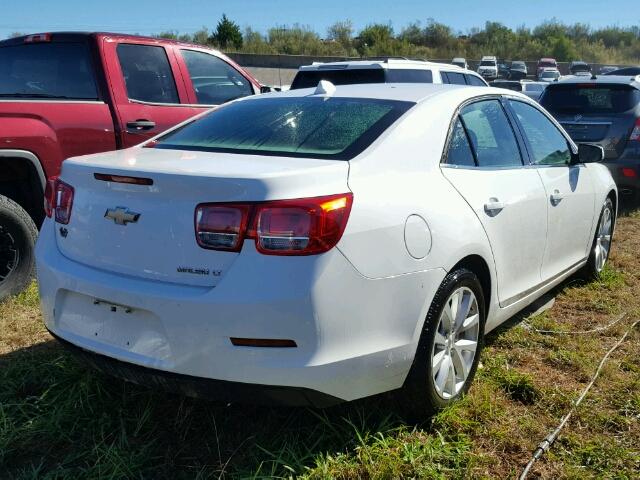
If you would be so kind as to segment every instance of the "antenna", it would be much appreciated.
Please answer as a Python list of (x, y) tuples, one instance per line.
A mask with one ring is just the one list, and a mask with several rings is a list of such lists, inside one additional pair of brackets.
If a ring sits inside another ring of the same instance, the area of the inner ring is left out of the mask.
[(328, 80), (320, 80), (313, 94), (315, 95), (319, 95), (323, 96), (330, 97), (334, 94), (336, 90), (336, 86)]

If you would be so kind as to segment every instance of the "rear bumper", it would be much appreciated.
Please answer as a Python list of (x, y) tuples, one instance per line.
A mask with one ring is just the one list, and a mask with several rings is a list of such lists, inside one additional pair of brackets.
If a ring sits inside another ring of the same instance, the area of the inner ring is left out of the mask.
[[(129, 364), (178, 375), (245, 384), (300, 388), (317, 392), (342, 400), (353, 400), (401, 387), (412, 364), (426, 310), (446, 272), (438, 269), (374, 280), (361, 276), (337, 248), (322, 255), (303, 257), (280, 257), (259, 255), (249, 243), (215, 288), (180, 285), (116, 274), (78, 263), (63, 256), (56, 246), (53, 222), (48, 219), (43, 226), (36, 251), (42, 310), (47, 328), (56, 336), (84, 350)], [(296, 341), (296, 348), (266, 348), (233, 346), (230, 337), (269, 339), (290, 339)]]
[(609, 169), (618, 189), (620, 204), (623, 209), (632, 209), (640, 206), (640, 158), (626, 157), (622, 157), (614, 160), (606, 160), (602, 163)]
[(190, 396), (226, 402), (236, 402), (245, 403), (250, 399), (251, 403), (266, 405), (277, 405), (297, 407), (306, 406), (321, 408), (325, 408), (341, 403), (341, 399), (320, 392), (305, 388), (285, 387), (224, 381), (173, 373), (141, 366), (122, 361), (84, 349), (73, 344), (50, 332), (65, 348), (92, 367), (102, 372), (135, 384)]

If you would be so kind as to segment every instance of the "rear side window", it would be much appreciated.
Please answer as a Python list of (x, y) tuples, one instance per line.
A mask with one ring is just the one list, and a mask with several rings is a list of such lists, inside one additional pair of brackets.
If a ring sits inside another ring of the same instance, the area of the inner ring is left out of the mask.
[(475, 166), (475, 160), (465, 131), (459, 119), (455, 123), (452, 133), (446, 159), (446, 163), (450, 165), (467, 166)]
[(325, 80), (329, 81), (335, 85), (362, 84), (373, 83), (385, 83), (385, 74), (383, 68), (369, 68), (365, 69), (322, 70), (299, 71), (292, 82), (291, 89), (295, 89), (316, 87), (321, 80)]
[(463, 74), (456, 72), (440, 72), (443, 79), (443, 83), (455, 84), (462, 85), (467, 85)]
[(522, 102), (509, 100), (509, 103), (516, 115), (529, 145), (531, 151), (532, 163), (538, 165), (567, 165), (571, 159), (571, 153), (567, 139), (563, 136), (553, 123), (543, 114), (535, 108)]
[(433, 75), (431, 70), (422, 70), (400, 69), (386, 69), (386, 81), (389, 83), (433, 83)]
[(213, 55), (191, 50), (182, 50), (181, 52), (186, 64), (196, 95), (199, 104), (217, 105), (238, 98), (253, 94), (253, 90), (249, 81), (234, 68), (223, 60)]
[(474, 86), (486, 86), (486, 83), (481, 79), (474, 75), (470, 75), (466, 74), (465, 77), (467, 81), (468, 84)]
[(471, 104), (463, 108), (461, 112), (461, 117), (469, 137), (478, 162), (479, 167), (498, 167), (521, 166), (522, 161), (518, 145), (513, 131), (500, 102), (496, 100), (486, 100)]
[(87, 46), (82, 43), (35, 43), (0, 48), (0, 97), (32, 98), (55, 98), (81, 100), (97, 100), (98, 96), (94, 75)]
[(154, 148), (222, 152), (242, 154), (270, 155), (348, 160), (362, 151), (415, 103), (407, 102), (359, 98), (277, 97), (248, 99), (230, 103), (160, 138)]
[(120, 44), (117, 48), (117, 53), (125, 81), (128, 97), (133, 100), (154, 103), (168, 103), (173, 104), (180, 103), (173, 74), (164, 48), (157, 46), (130, 44)]
[(635, 107), (640, 101), (640, 92), (631, 86), (615, 84), (566, 84), (562, 85), (552, 85), (547, 88), (541, 100), (541, 104), (550, 112), (562, 114), (587, 114), (591, 113), (612, 114), (625, 112)]

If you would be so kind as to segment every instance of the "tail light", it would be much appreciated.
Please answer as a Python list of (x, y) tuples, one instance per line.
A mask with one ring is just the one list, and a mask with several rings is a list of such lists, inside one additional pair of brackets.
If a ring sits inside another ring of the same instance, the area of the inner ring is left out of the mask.
[(634, 127), (629, 138), (630, 141), (640, 141), (640, 118), (637, 118)]
[(55, 222), (67, 225), (70, 220), (73, 203), (74, 193), (74, 188), (56, 177), (52, 177), (47, 182), (45, 190), (45, 212), (48, 218), (55, 215)]
[(257, 250), (261, 253), (271, 255), (311, 255), (326, 252), (335, 246), (344, 232), (354, 198), (351, 193), (321, 197), (242, 204), (202, 204), (197, 207), (195, 221), (197, 243), (202, 247), (216, 250), (239, 251), (246, 237), (255, 240)]
[(623, 176), (630, 178), (635, 178), (637, 175), (636, 170), (632, 168), (625, 167), (621, 169)]

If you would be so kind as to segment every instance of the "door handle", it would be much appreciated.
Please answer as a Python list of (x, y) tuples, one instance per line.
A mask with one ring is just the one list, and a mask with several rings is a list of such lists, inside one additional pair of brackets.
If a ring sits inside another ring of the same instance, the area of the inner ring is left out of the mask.
[(561, 202), (564, 197), (565, 196), (561, 194), (559, 190), (554, 190), (554, 192), (550, 197), (551, 205), (556, 206)]
[(145, 130), (149, 130), (155, 128), (156, 124), (152, 121), (144, 119), (137, 119), (139, 120), (131, 121), (127, 122), (126, 125), (127, 129), (137, 130), (138, 131)]
[(488, 202), (484, 204), (484, 207), (486, 214), (492, 217), (495, 216), (503, 210), (505, 206), (503, 202), (500, 202), (496, 197), (491, 197)]

